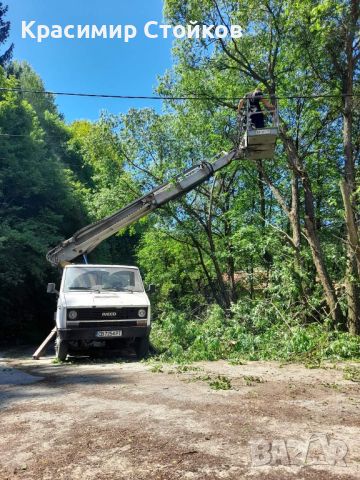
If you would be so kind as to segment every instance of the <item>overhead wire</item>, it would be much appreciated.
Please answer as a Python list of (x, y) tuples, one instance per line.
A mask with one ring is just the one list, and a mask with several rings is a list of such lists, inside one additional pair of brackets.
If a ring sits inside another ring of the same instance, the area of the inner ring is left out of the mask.
[[(233, 100), (234, 101), (239, 100), (243, 97), (232, 96), (234, 97), (216, 97), (209, 95), (183, 95), (178, 96), (144, 95), (127, 95), (105, 94), (78, 92), (63, 92), (36, 90), (32, 90), (17, 88), (4, 88), (0, 88), (0, 92), (13, 92), (23, 94), (48, 95), (55, 96), (65, 96), (95, 98), (120, 99), (121, 100), (125, 99), (136, 100), (161, 100), (159, 101), (170, 100), (178, 101), (187, 100), (229, 100)], [(273, 96), (272, 98), (277, 100), (284, 99), (305, 99), (328, 98), (360, 97), (360, 94), (309, 94), (305, 95), (285, 95)], [(264, 98), (269, 98), (271, 96), (263, 95)]]
[[(178, 101), (189, 100), (197, 100), (201, 101), (208, 100), (231, 101), (239, 101), (243, 97), (216, 97), (209, 95), (194, 95), (170, 96), (148, 95), (149, 96), (131, 95), (103, 94), (79, 92), (62, 92), (39, 90), (33, 90), (18, 88), (10, 88), (0, 87), (0, 92), (12, 92), (22, 94), (61, 96), (81, 97), (90, 98), (98, 98), (117, 99), (122, 100), (126, 99), (133, 100)], [(286, 99), (306, 99), (329, 98), (360, 97), (360, 94), (311, 94), (306, 95), (284, 95), (274, 96), (271, 98), (277, 100)], [(5, 137), (9, 138), (16, 137), (29, 137), (29, 135), (23, 134), (18, 134), (0, 133), (0, 137)], [(264, 98), (270, 98), (269, 96), (263, 95)]]

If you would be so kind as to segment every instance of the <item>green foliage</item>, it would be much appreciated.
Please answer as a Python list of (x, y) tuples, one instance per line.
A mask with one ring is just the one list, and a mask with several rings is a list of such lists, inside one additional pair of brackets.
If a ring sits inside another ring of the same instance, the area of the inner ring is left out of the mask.
[(344, 379), (349, 380), (350, 380), (353, 382), (360, 382), (360, 368), (358, 367), (353, 367), (347, 366), (349, 367), (345, 367), (344, 372)]
[[(46, 112), (42, 112), (43, 124), (33, 105), (14, 92), (2, 92), (0, 99), (0, 132), (2, 136), (0, 142), (0, 214), (2, 220), (0, 226), (0, 262), (2, 266), (0, 273), (0, 280), (3, 287), (0, 294), (1, 319), (3, 336), (15, 334), (20, 337), (27, 333), (36, 331), (39, 324), (51, 322), (53, 308), (44, 293), (39, 293), (44, 289), (50, 270), (44, 256), (50, 246), (58, 242), (66, 232), (70, 232), (78, 223), (83, 210), (72, 194), (69, 183), (64, 173), (64, 166), (45, 141), (47, 133), (45, 125)], [(0, 87), (13, 88), (19, 85), (14, 77), (7, 77), (3, 71), (0, 71)], [(26, 326), (30, 322), (34, 322), (31, 330)], [(44, 308), (45, 301), (49, 306)]]
[[(71, 150), (72, 158), (79, 164), (72, 167), (74, 192), (85, 207), (89, 220), (96, 221), (110, 215), (136, 198), (141, 194), (137, 183), (125, 168), (125, 159), (122, 153), (122, 146), (118, 137), (119, 119), (109, 115), (104, 114), (97, 123), (93, 123), (86, 121), (76, 121), (69, 128), (70, 138), (68, 144)], [(135, 249), (142, 231), (142, 223), (119, 233), (119, 237), (110, 239), (96, 250), (90, 257), (90, 261), (97, 263), (111, 263), (115, 259), (114, 263), (131, 264), (135, 263)]]
[(230, 319), (225, 317), (223, 311), (218, 307), (211, 308), (203, 318), (196, 321), (190, 320), (183, 314), (170, 311), (154, 323), (152, 334), (152, 343), (159, 353), (161, 360), (183, 362), (205, 360), (231, 359), (235, 362), (240, 358), (250, 360), (267, 360), (300, 361), (309, 364), (332, 359), (336, 360), (360, 358), (360, 339), (346, 333), (331, 331), (326, 324), (315, 323), (303, 324), (293, 319), (292, 312), (282, 312), (281, 318), (278, 311), (267, 308), (263, 301), (259, 301), (249, 313), (247, 306), (239, 304), (233, 306), (233, 315)]
[(0, 3), (0, 43), (1, 47), (0, 62), (0, 66), (3, 67), (10, 61), (13, 53), (14, 45), (12, 44), (9, 46), (5, 47), (5, 52), (3, 49), (3, 44), (6, 43), (10, 33), (10, 22), (5, 19), (8, 11), (8, 6), (1, 2)]
[(231, 380), (227, 377), (222, 375), (218, 375), (217, 377), (210, 380), (209, 383), (210, 388), (214, 389), (215, 390), (228, 390), (232, 389), (232, 387)]
[(40, 92), (45, 90), (43, 81), (34, 71), (28, 63), (24, 61), (20, 62), (14, 61), (9, 66), (7, 70), (8, 74), (13, 76), (17, 79), (19, 88), (27, 92), (23, 94), (23, 99), (32, 105), (38, 117), (42, 120), (44, 120), (45, 115), (49, 113), (58, 116), (54, 98), (52, 95), (47, 94), (42, 95), (30, 93), (31, 91)]

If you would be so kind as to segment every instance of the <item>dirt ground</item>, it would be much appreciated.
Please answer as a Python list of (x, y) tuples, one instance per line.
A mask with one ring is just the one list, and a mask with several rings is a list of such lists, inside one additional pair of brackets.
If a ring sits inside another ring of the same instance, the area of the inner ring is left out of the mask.
[(88, 358), (55, 365), (51, 356), (36, 362), (18, 351), (0, 354), (0, 479), (114, 480), (171, 479), (269, 479), (360, 480), (360, 383), (344, 378), (345, 364), (329, 365), (320, 369), (310, 369), (294, 364), (282, 365), (272, 362), (249, 362), (243, 365), (231, 365), (225, 361), (196, 363), (189, 367), (169, 365), (157, 366), (128, 359), (92, 362)]

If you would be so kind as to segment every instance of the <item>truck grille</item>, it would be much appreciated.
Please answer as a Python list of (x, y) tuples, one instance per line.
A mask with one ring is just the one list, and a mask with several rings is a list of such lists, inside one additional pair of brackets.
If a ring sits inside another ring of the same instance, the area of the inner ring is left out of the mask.
[(114, 327), (118, 328), (125, 327), (130, 327), (137, 326), (137, 322), (135, 321), (121, 321), (113, 322), (115, 321), (104, 322), (90, 321), (92, 322), (84, 321), (80, 321), (76, 326), (76, 328), (96, 328), (100, 329), (110, 327)]
[[(113, 320), (143, 319), (147, 319), (147, 308), (137, 307), (126, 307), (124, 308), (81, 308), (67, 309), (67, 319), (71, 321), (82, 321), (101, 320), (103, 321), (108, 320), (110, 325)], [(146, 310), (146, 316), (140, 317), (138, 314), (139, 309)], [(76, 312), (76, 317), (70, 316), (70, 312)]]

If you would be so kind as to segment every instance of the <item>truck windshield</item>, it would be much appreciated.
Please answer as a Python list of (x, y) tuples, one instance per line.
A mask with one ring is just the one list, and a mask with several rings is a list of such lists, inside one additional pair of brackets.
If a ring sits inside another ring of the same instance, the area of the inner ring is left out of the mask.
[(64, 287), (63, 288), (64, 292), (75, 291), (119, 291), (142, 292), (145, 290), (144, 289), (140, 275), (138, 271), (116, 267), (95, 267), (91, 268), (78, 266), (65, 269)]

